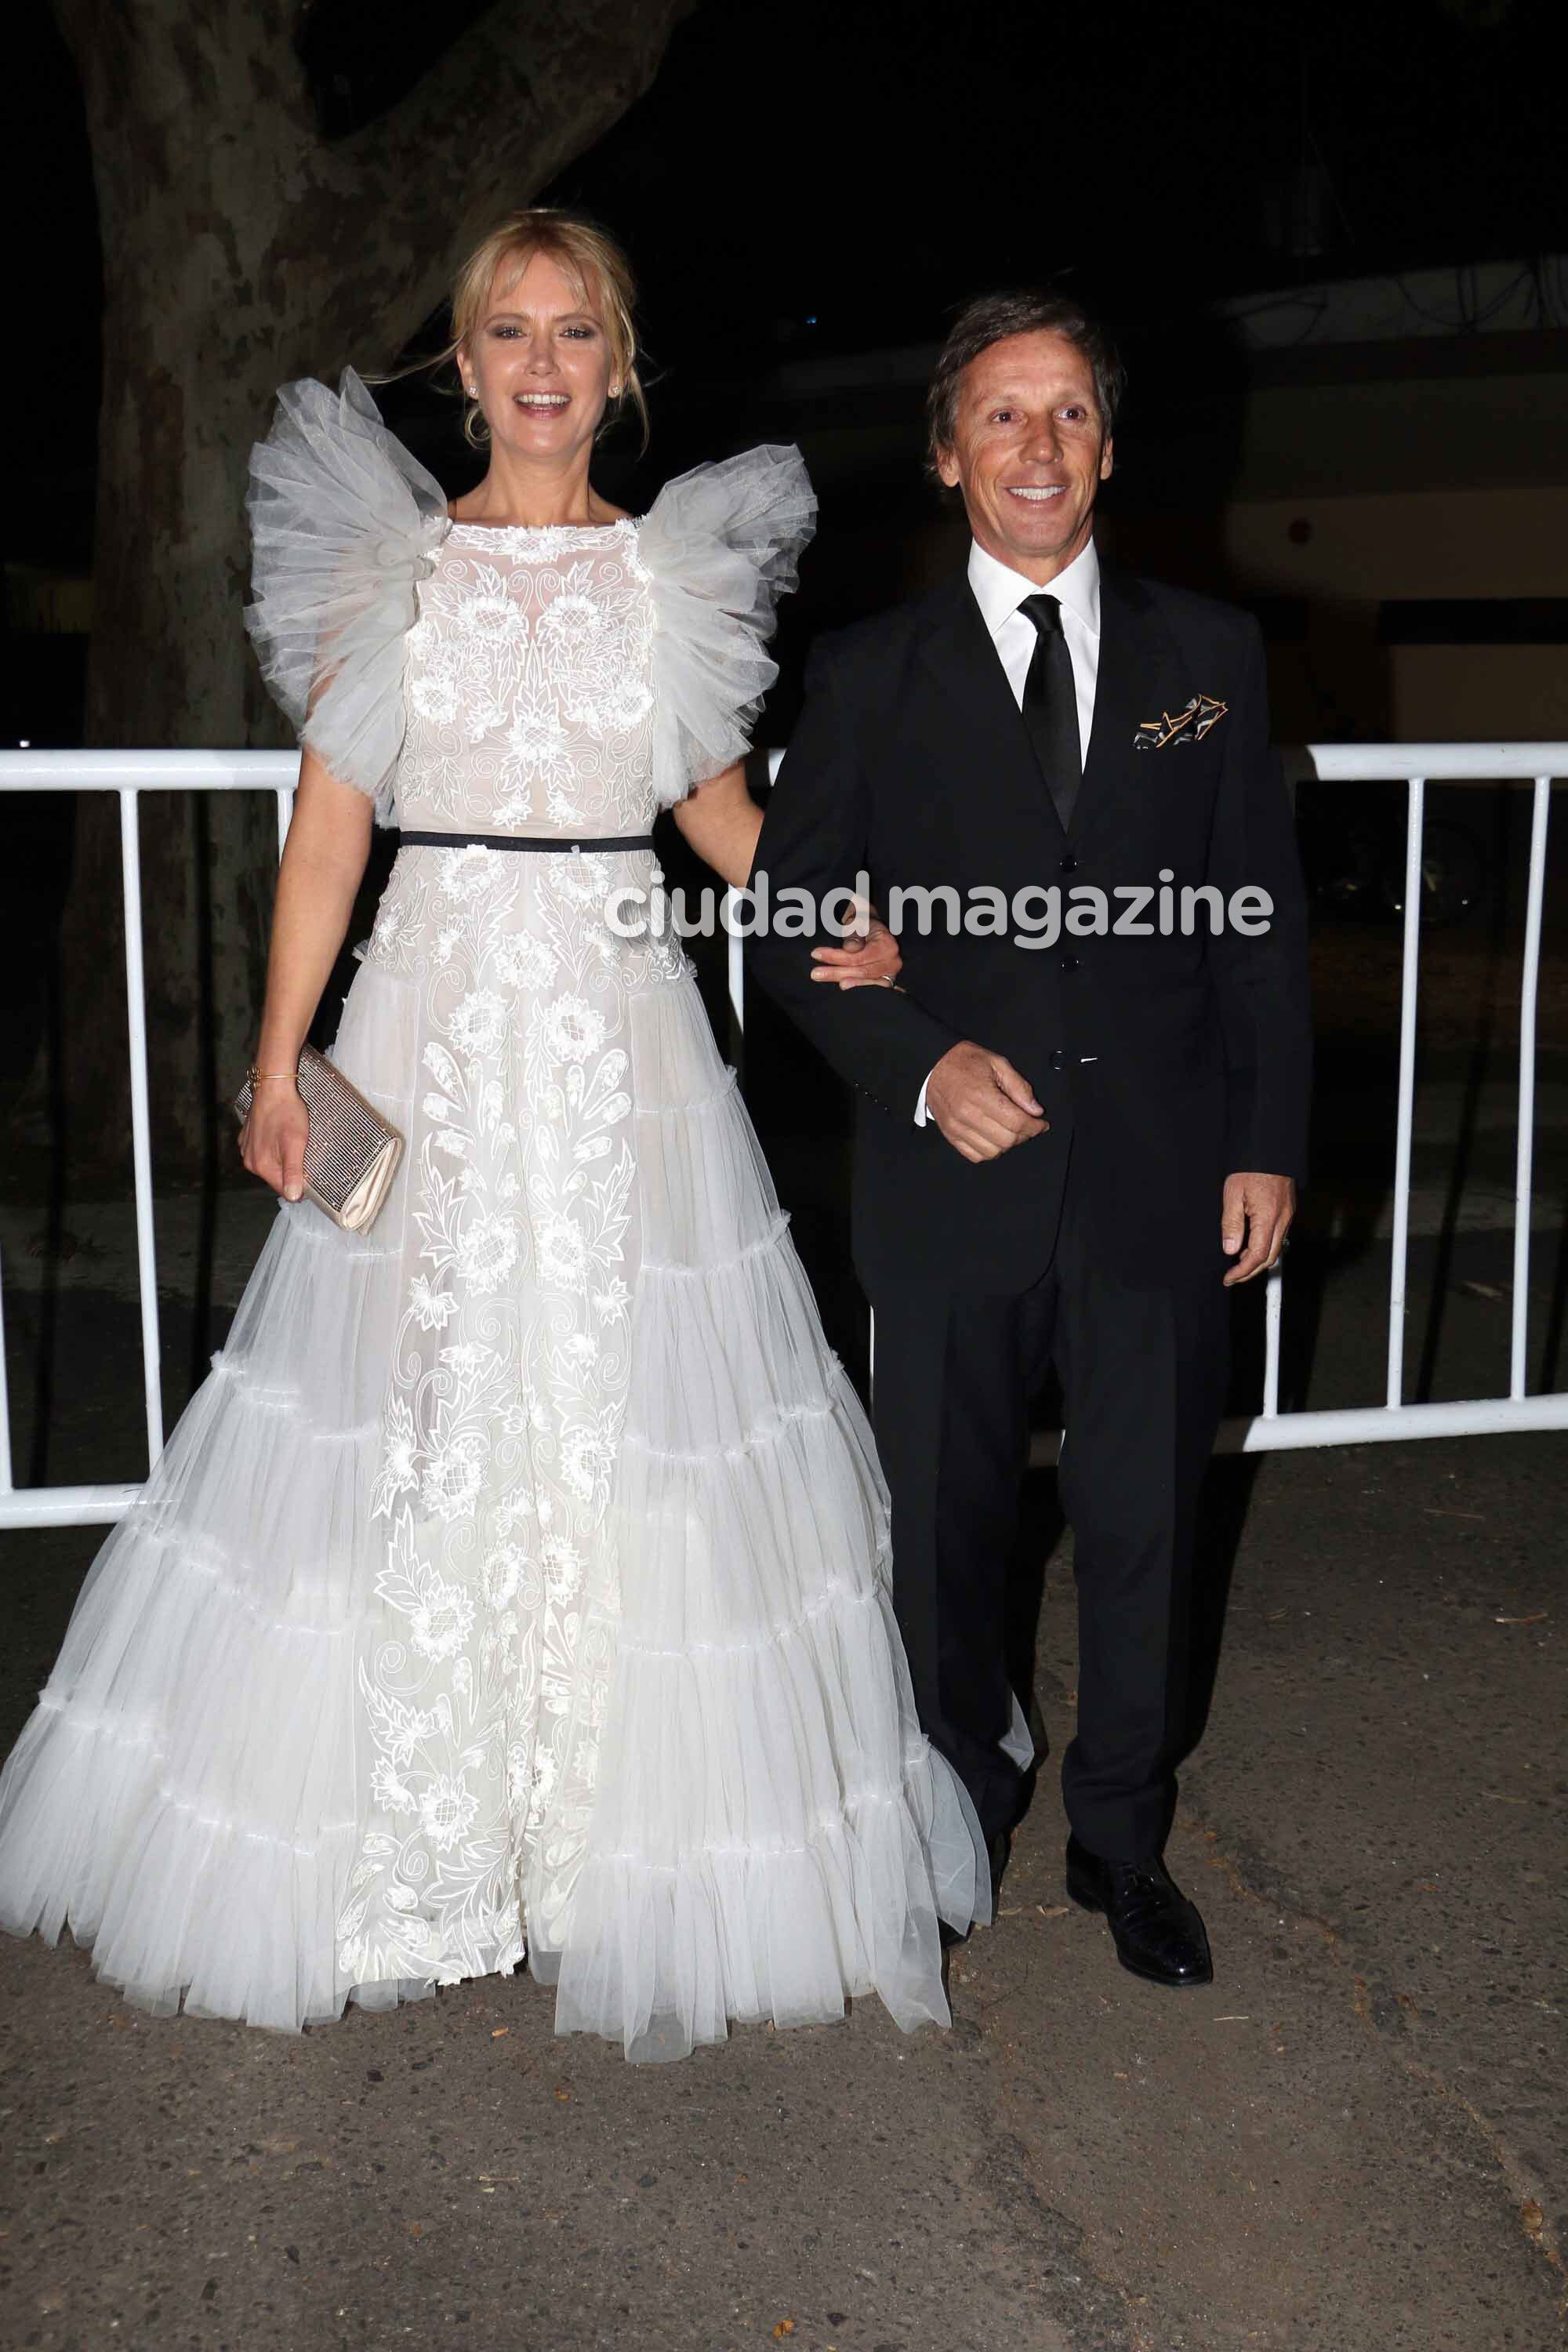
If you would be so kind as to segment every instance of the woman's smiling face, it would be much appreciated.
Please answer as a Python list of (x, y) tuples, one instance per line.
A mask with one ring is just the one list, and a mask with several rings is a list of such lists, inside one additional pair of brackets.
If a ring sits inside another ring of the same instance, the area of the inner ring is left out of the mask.
[(507, 448), (527, 460), (570, 459), (593, 442), (609, 397), (612, 354), (592, 282), (580, 280), (550, 254), (539, 251), (521, 268), (498, 272), (479, 324), (463, 347), (464, 375), (479, 400), (495, 448)]

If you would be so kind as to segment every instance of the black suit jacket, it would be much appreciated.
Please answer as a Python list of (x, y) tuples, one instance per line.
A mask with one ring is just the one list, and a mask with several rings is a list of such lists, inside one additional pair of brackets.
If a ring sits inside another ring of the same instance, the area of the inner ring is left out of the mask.
[[(992, 639), (963, 572), (909, 604), (818, 642), (807, 671), (807, 698), (766, 812), (752, 880), (823, 894), (865, 870), (885, 913), (894, 887), (954, 885), (962, 910), (971, 887), (1058, 886), (1065, 925), (1054, 946), (1018, 947), (1010, 913), (998, 936), (950, 935), (941, 914), (924, 937), (904, 914), (900, 989), (837, 990), (811, 982), (808, 938), (759, 937), (750, 950), (756, 975), (858, 1091), (854, 1256), (867, 1287), (913, 1275), (1012, 1292), (1034, 1280), (1050, 1260), (1069, 1160), (1103, 1247), (1152, 1277), (1176, 1265), (1216, 1267), (1222, 1178), (1237, 1170), (1303, 1174), (1310, 1055), (1304, 905), (1290, 808), (1268, 740), (1264, 653), (1256, 623), (1234, 607), (1104, 567), (1093, 732), (1070, 826), (1064, 832)], [(913, 1115), (921, 1084), (948, 1047), (965, 1038), (1004, 1054), (1030, 1082), (1051, 1120), (1049, 1131), (976, 1167)], [(1274, 902), (1264, 935), (1209, 934), (1203, 907), (1194, 936), (1068, 935), (1068, 891), (1098, 885), (1113, 922), (1137, 912), (1110, 895), (1119, 886), (1159, 887), (1163, 870), (1178, 894), (1184, 885), (1260, 886)], [(1201, 741), (1135, 748), (1142, 722), (1179, 710), (1195, 692), (1228, 706)]]

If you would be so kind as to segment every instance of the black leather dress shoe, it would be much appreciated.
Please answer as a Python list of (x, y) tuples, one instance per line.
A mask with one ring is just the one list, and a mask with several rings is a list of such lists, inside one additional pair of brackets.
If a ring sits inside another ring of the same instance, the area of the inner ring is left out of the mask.
[(1067, 1847), (1067, 1893), (1079, 1906), (1105, 1915), (1122, 1966), (1148, 1981), (1173, 1987), (1207, 1984), (1213, 1979), (1213, 1964), (1204, 1923), (1194, 1905), (1179, 1891), (1159, 1857), (1135, 1863), (1110, 1861), (1093, 1855), (1073, 1836)]

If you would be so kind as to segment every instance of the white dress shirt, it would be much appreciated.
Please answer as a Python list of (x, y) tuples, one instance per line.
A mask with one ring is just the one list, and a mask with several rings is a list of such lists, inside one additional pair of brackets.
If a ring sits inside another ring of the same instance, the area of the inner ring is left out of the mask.
[[(1033, 624), (1019, 609), (1026, 597), (1046, 592), (1059, 600), (1064, 637), (1073, 670), (1081, 761), (1086, 764), (1093, 721), (1100, 635), (1100, 566), (1092, 538), (1076, 558), (1041, 591), (1037, 583), (1007, 567), (972, 541), (967, 579), (994, 646), (1015, 700), (1021, 709), (1026, 676), (1038, 637)], [(928, 1076), (913, 1113), (916, 1125), (926, 1125)]]

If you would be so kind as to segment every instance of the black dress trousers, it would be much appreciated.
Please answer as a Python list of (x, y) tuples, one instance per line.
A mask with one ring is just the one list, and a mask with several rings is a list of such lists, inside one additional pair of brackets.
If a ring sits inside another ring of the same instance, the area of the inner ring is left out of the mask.
[(1019, 1294), (979, 1293), (933, 1281), (882, 1282), (876, 1286), (875, 1433), (891, 1493), (894, 1599), (923, 1727), (965, 1781), (988, 1837), (1017, 1820), (1024, 1776), (999, 1746), (1012, 1716), (1005, 1649), (1006, 1591), (1028, 1446), (1030, 1402), (1054, 1365), (1066, 1399), (1059, 1494), (1074, 1535), (1079, 1651), (1077, 1729), (1062, 1760), (1068, 1821), (1086, 1847), (1107, 1859), (1141, 1860), (1160, 1851), (1169, 1829), (1188, 1714), (1190, 1602), (1196, 1499), (1223, 1407), (1227, 1371), (1228, 1304), (1217, 1237), (1181, 1276), (1130, 1281), (1089, 1219), (1069, 1167), (1055, 1253), (1044, 1276)]

